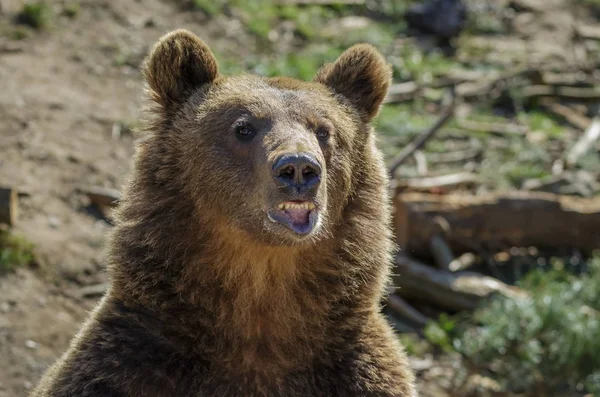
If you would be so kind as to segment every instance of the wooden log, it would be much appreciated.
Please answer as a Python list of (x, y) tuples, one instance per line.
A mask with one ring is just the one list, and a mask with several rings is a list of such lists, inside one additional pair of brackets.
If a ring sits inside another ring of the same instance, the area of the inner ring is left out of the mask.
[(482, 154), (482, 149), (479, 145), (474, 147), (452, 151), (437, 153), (433, 154), (429, 153), (428, 162), (432, 164), (454, 163), (458, 162), (461, 163), (465, 163), (469, 161), (473, 161), (478, 159)]
[(396, 316), (403, 317), (414, 323), (416, 325), (422, 328), (430, 321), (432, 320), (418, 311), (402, 298), (395, 294), (390, 294), (387, 301), (386, 305)]
[(329, 5), (363, 5), (365, 2), (365, 0), (280, 0), (274, 3), (277, 5), (322, 5), (320, 6)]
[(476, 174), (468, 172), (459, 172), (461, 173), (425, 177), (400, 179), (397, 181), (399, 189), (404, 188), (414, 191), (417, 190), (429, 190), (435, 188), (453, 188), (461, 186), (469, 186), (477, 183), (481, 180)]
[(598, 139), (600, 139), (600, 118), (596, 116), (583, 135), (571, 149), (568, 153), (566, 160), (566, 164), (571, 167), (574, 166), (583, 155), (588, 152)]
[(471, 131), (483, 132), (501, 135), (524, 135), (528, 132), (528, 128), (524, 126), (512, 124), (495, 123), (485, 122), (480, 122), (469, 120), (464, 119), (456, 121), (459, 128)]
[(84, 186), (77, 188), (77, 191), (85, 195), (89, 198), (91, 203), (101, 208), (109, 207), (113, 207), (117, 205), (120, 199), (120, 193), (118, 190), (96, 186)]
[(519, 67), (515, 69), (499, 75), (492, 75), (492, 78), (483, 79), (476, 81), (468, 81), (456, 86), (456, 90), (457, 96), (465, 99), (466, 100), (472, 100), (481, 97), (494, 97), (500, 94), (508, 82), (519, 77), (524, 77), (537, 83), (542, 81), (542, 71), (538, 69), (526, 67), (525, 68)]
[(415, 151), (413, 155), (417, 166), (417, 172), (419, 176), (423, 176), (427, 175), (428, 171), (428, 166), (427, 159), (425, 155), (422, 151), (418, 150), (416, 151)]
[(436, 269), (402, 254), (396, 256), (396, 265), (393, 278), (394, 285), (398, 288), (396, 293), (403, 297), (422, 300), (453, 311), (471, 310), (475, 309), (481, 300), (496, 294), (500, 294), (514, 298), (526, 298), (527, 294), (519, 288), (507, 285), (497, 279), (472, 272), (462, 272), (454, 273), (447, 271)]
[(89, 285), (81, 288), (79, 292), (80, 296), (86, 298), (95, 297), (99, 297), (105, 294), (109, 287), (109, 283), (101, 283), (99, 284)]
[(430, 250), (435, 260), (437, 267), (443, 270), (448, 270), (451, 264), (455, 259), (451, 249), (444, 239), (440, 234), (435, 234), (430, 241)]
[(394, 103), (403, 102), (408, 100), (412, 100), (419, 92), (421, 88), (415, 81), (410, 81), (406, 82), (392, 85), (389, 89), (387, 95), (385, 99), (385, 103)]
[(558, 97), (566, 99), (571, 99), (585, 101), (597, 101), (600, 97), (600, 87), (577, 87), (561, 86), (539, 85), (529, 86), (523, 88), (523, 95), (528, 98), (533, 97)]
[(540, 100), (540, 104), (545, 107), (553, 113), (565, 119), (569, 123), (577, 128), (582, 130), (586, 130), (591, 123), (591, 120), (587, 117), (568, 106), (555, 102), (551, 101), (550, 98), (543, 98)]
[(564, 72), (558, 72), (546, 71), (542, 73), (542, 80), (543, 84), (551, 85), (566, 86), (581, 87), (585, 86), (590, 87), (594, 86), (597, 82), (595, 78), (589, 75), (582, 71)]
[(0, 187), (0, 222), (11, 226), (15, 225), (17, 221), (18, 211), (18, 193), (15, 189), (3, 187)]
[(522, 11), (535, 12), (539, 12), (544, 11), (544, 2), (531, 0), (512, 0), (509, 4), (516, 9)]
[(417, 193), (407, 193), (397, 194), (394, 200), (395, 209), (394, 222), (397, 241), (400, 247), (413, 256), (431, 257), (430, 246), (431, 238), (440, 231), (439, 218), (445, 221), (444, 237), (455, 255), (476, 251), (480, 248), (525, 247), (534, 246), (543, 248), (567, 247), (581, 249), (585, 254), (600, 248), (600, 198), (591, 199), (557, 195), (539, 192), (520, 192), (506, 195), (468, 196), (455, 194), (445, 196)]
[(450, 262), (449, 266), (449, 270), (453, 272), (462, 271), (460, 270), (465, 270), (473, 265), (478, 258), (472, 253), (468, 252), (461, 255), (457, 258)]
[(576, 30), (579, 36), (586, 39), (591, 39), (596, 40), (600, 39), (600, 27), (596, 25), (582, 24), (578, 24), (578, 26), (576, 26)]

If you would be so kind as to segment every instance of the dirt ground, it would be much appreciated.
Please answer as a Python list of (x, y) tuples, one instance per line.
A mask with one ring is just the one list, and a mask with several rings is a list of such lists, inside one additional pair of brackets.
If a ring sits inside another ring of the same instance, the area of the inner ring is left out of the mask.
[[(89, 185), (119, 188), (128, 174), (137, 134), (130, 131), (142, 116), (140, 109), (143, 102), (142, 81), (137, 66), (148, 49), (164, 32), (177, 28), (189, 28), (222, 53), (236, 54), (241, 60), (252, 48), (252, 42), (235, 23), (220, 18), (208, 19), (172, 1), (148, 0), (82, 0), (76, 18), (60, 17), (48, 31), (33, 34), (25, 40), (16, 40), (0, 34), (0, 184), (14, 187), (26, 194), (20, 199), (21, 211), (16, 231), (34, 243), (39, 264), (34, 269), (22, 269), (0, 278), (0, 397), (24, 396), (36, 384), (44, 370), (62, 353), (98, 298), (82, 298), (80, 288), (106, 281), (103, 253), (104, 237), (110, 225), (91, 211), (85, 197), (76, 192), (79, 186)], [(23, 2), (16, 0), (0, 0), (0, 26), (9, 26)], [(55, 1), (58, 13), (65, 4)]]

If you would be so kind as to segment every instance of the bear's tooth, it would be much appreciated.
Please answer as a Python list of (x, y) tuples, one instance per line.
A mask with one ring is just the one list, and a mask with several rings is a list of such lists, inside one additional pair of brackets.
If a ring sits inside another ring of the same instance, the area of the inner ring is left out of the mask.
[(285, 209), (285, 204), (282, 203), (278, 205), (278, 209), (283, 210)]

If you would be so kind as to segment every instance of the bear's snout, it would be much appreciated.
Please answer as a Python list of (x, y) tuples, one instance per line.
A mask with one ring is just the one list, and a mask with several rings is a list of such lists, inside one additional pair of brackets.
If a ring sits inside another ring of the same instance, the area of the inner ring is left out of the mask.
[(305, 194), (314, 193), (320, 184), (321, 178), (321, 166), (317, 160), (311, 155), (307, 153), (288, 153), (282, 155), (275, 160), (272, 168), (274, 180), (279, 188), (292, 190), (290, 193), (301, 194)]

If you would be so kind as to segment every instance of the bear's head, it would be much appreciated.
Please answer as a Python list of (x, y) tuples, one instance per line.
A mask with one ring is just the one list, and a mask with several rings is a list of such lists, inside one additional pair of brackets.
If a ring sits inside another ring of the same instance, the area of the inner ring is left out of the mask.
[[(345, 51), (336, 61), (321, 68), (310, 83), (287, 78), (267, 78), (250, 75), (227, 77), (220, 75), (215, 58), (205, 43), (188, 31), (178, 30), (163, 37), (150, 52), (144, 67), (148, 92), (155, 104), (156, 117), (151, 129), (152, 144), (146, 148), (152, 183), (180, 195), (193, 204), (193, 211), (207, 223), (220, 224), (270, 245), (293, 245), (309, 243), (334, 233), (336, 225), (342, 223), (344, 210), (361, 193), (356, 187), (375, 175), (377, 188), (385, 186), (385, 173), (379, 154), (374, 148), (370, 122), (377, 114), (390, 85), (391, 71), (381, 55), (368, 44), (356, 45)], [(381, 202), (373, 200), (372, 206)]]

